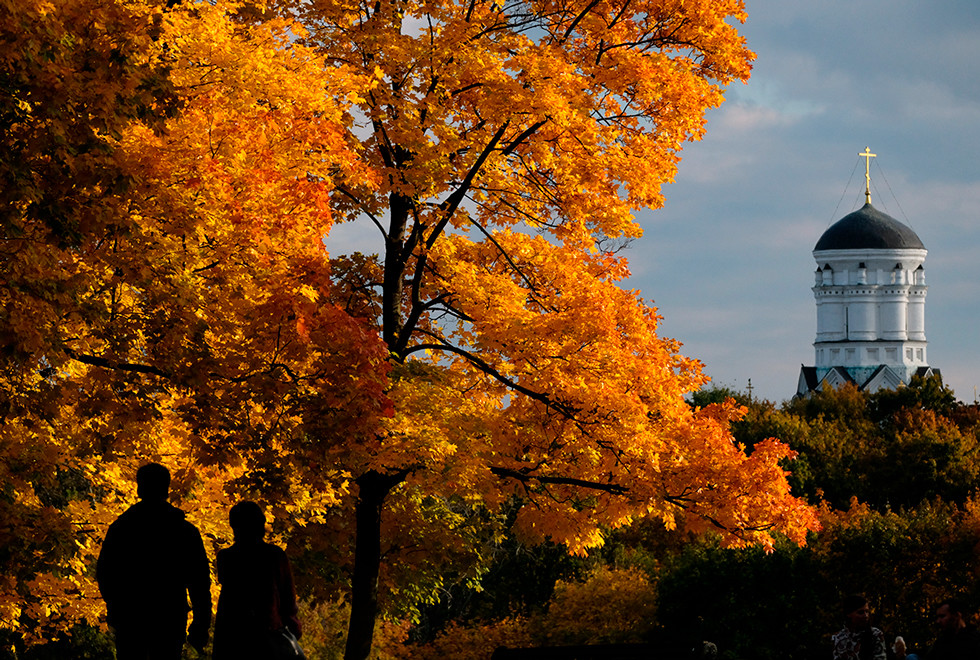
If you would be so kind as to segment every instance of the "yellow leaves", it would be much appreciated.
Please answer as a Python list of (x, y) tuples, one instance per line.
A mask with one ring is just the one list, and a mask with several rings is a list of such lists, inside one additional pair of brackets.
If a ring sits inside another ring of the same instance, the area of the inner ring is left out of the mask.
[(616, 569), (600, 566), (593, 570), (582, 583), (560, 581), (556, 583), (554, 596), (547, 609), (545, 624), (542, 628), (548, 644), (599, 644), (640, 642), (653, 627), (656, 620), (656, 590), (647, 575), (637, 568)]
[[(672, 178), (680, 144), (701, 134), (704, 109), (721, 102), (720, 86), (747, 75), (750, 55), (725, 18), (743, 15), (741, 3), (689, 3), (682, 5), (653, 0), (640, 3), (602, 2), (580, 7), (538, 3), (526, 21), (509, 24), (493, 3), (427, 3), (409, 7), (384, 2), (369, 15), (342, 3), (298, 14), (315, 26), (309, 38), (328, 56), (345, 63), (364, 62), (360, 73), (351, 65), (347, 78), (359, 77), (366, 89), (360, 112), (372, 121), (373, 136), (351, 135), (366, 146), (365, 156), (388, 176), (376, 198), (361, 196), (361, 207), (373, 207), (391, 193), (435, 205), (455, 188), (472, 167), (476, 176), (471, 187), (480, 221), (488, 226), (551, 221), (557, 236), (583, 223), (593, 232), (615, 237), (638, 235), (630, 210), (660, 203), (659, 184)], [(400, 16), (412, 16), (421, 27), (415, 35), (402, 32)], [(396, 147), (412, 157), (398, 164), (387, 151)]]
[[(77, 35), (65, 21), (55, 32), (69, 41), (90, 38), (99, 57), (120, 48), (127, 65), (100, 72), (90, 90), (65, 73), (88, 71), (69, 45), (40, 79), (72, 86), (43, 102), (72, 108), (48, 135), (35, 123), (40, 83), (8, 105), (19, 121), (16, 141), (38, 145), (36, 163), (66, 162), (71, 186), (49, 190), (32, 180), (7, 205), (23, 215), (20, 258), (6, 272), (20, 285), (3, 287), (4, 326), (21, 352), (2, 388), (16, 410), (2, 432), (17, 531), (40, 521), (54, 545), (19, 547), (30, 579), (53, 595), (31, 601), (32, 615), (53, 622), (95, 614), (65, 606), (70, 594), (91, 588), (84, 575), (106, 526), (133, 498), (131, 477), (140, 461), (159, 459), (174, 470), (174, 492), (214, 548), (229, 540), (224, 513), (234, 498), (249, 496), (269, 503), (276, 534), (325, 528), (358, 493), (351, 485), (367, 471), (406, 476), (389, 499), (388, 530), (404, 548), (426, 535), (436, 548), (412, 566), (413, 575), (386, 575), (387, 585), (417, 599), (442, 583), (437, 558), (477, 561), (464, 539), (480, 515), (496, 516), (503, 504), (526, 503), (516, 522), (530, 538), (562, 541), (576, 554), (603, 544), (602, 532), (644, 516), (712, 520), (731, 530), (731, 540), (767, 540), (769, 528), (799, 535), (812, 523), (786, 490), (781, 445), (761, 443), (750, 457), (732, 444), (727, 424), (739, 414), (730, 404), (691, 412), (682, 397), (705, 382), (698, 362), (679, 356), (677, 343), (657, 336), (657, 311), (619, 284), (629, 275), (626, 261), (606, 251), (609, 240), (640, 235), (632, 210), (661, 203), (660, 185), (672, 177), (682, 142), (701, 135), (704, 111), (721, 101), (721, 85), (746, 76), (751, 56), (725, 18), (743, 16), (736, 0), (533, 2), (519, 21), (491, 2), (383, 2), (371, 8), (352, 2), (282, 3), (295, 17), (230, 2), (179, 3), (164, 13), (154, 4), (80, 1), (105, 28)], [(327, 258), (330, 229), (340, 220), (368, 224), (384, 233), (380, 257)], [(28, 48), (0, 54), (3, 63), (38, 56)], [(47, 191), (58, 203), (27, 217)], [(30, 12), (68, 12), (66, 2)], [(92, 127), (72, 124), (92, 108)], [(67, 159), (68, 144), (87, 155)]]
[[(342, 131), (344, 97), (350, 94), (343, 77), (325, 66), (317, 54), (289, 41), (290, 23), (278, 19), (251, 26), (245, 34), (228, 14), (228, 7), (221, 4), (182, 7), (167, 14), (166, 25), (174, 39), (166, 41), (169, 54), (178, 56), (173, 77), (186, 103), (180, 117), (170, 124), (167, 140), (142, 155), (141, 166), (156, 169), (169, 179), (171, 194), (185, 196), (185, 206), (232, 224), (212, 229), (248, 233), (261, 254), (269, 252), (284, 233), (304, 233), (308, 253), (329, 230), (331, 219), (327, 197), (333, 181), (349, 176), (357, 177), (365, 172), (348, 150)], [(146, 135), (134, 135), (129, 148), (136, 154)]]
[(395, 378), (388, 394), (394, 403), (394, 415), (383, 422), (384, 437), (376, 454), (368, 459), (370, 465), (392, 469), (421, 463), (436, 474), (445, 471), (454, 474), (446, 480), (454, 481), (460, 489), (468, 478), (466, 472), (474, 468), (458, 458), (458, 451), (461, 445), (470, 453), (480, 452), (480, 438), (487, 434), (483, 428), (487, 415), (492, 413), (492, 402), (481, 402), (480, 397), (462, 395), (454, 374), (433, 366), (412, 365), (395, 372)]
[[(445, 282), (455, 291), (456, 302), (474, 322), (458, 329), (456, 336), (465, 345), (476, 347), (490, 364), (518, 377), (521, 383), (532, 389), (548, 391), (577, 407), (630, 406), (645, 424), (646, 409), (661, 403), (641, 400), (673, 382), (663, 375), (678, 370), (667, 398), (683, 394), (685, 386), (698, 385), (701, 378), (695, 365), (675, 358), (671, 346), (656, 337), (656, 315), (632, 294), (617, 287), (615, 282), (626, 274), (623, 262), (604, 256), (588, 257), (579, 251), (520, 234), (505, 232), (494, 236), (494, 243), (468, 244), (459, 236), (447, 241), (431, 256)], [(498, 245), (510, 255), (509, 262), (498, 258)]]
[(307, 284), (302, 284), (299, 288), (298, 294), (303, 297), (309, 301), (314, 303), (317, 302), (320, 297), (320, 293), (315, 289), (311, 286)]
[(73, 575), (62, 577), (48, 573), (40, 575), (26, 584), (26, 589), (38, 599), (28, 603), (18, 614), (18, 621), (22, 616), (36, 624), (23, 632), (28, 643), (45, 640), (45, 631), (64, 626), (66, 622), (86, 622), (92, 625), (98, 625), (101, 613), (104, 607), (97, 589), (92, 582)]
[[(5, 361), (0, 380), (5, 420), (0, 437), (0, 475), (6, 485), (0, 542), (7, 549), (0, 594), (6, 627), (17, 628), (21, 616), (33, 616), (41, 627), (64, 628), (83, 618), (96, 623), (103, 611), (88, 571), (108, 523), (135, 500), (133, 476), (140, 463), (157, 459), (172, 468), (174, 501), (184, 504), (212, 547), (230, 539), (225, 514), (233, 500), (247, 495), (281, 504), (272, 510), (279, 531), (324, 519), (325, 512), (348, 496), (350, 473), (335, 465), (328, 451), (365, 431), (371, 436), (387, 411), (385, 353), (375, 333), (331, 303), (333, 289), (323, 239), (332, 224), (331, 197), (335, 184), (352, 179), (369, 188), (373, 176), (351, 150), (344, 134), (345, 106), (359, 91), (339, 70), (325, 67), (321, 57), (291, 40), (300, 31), (279, 18), (247, 27), (236, 19), (234, 3), (182, 3), (162, 14), (148, 4), (82, 1), (52, 4), (52, 24), (0, 24), (4, 34), (73, 33), (68, 18), (89, 10), (95, 25), (78, 20), (85, 31), (84, 51), (53, 51), (54, 63), (26, 62), (37, 54), (30, 48), (0, 53), (3, 63), (13, 59), (34, 77), (22, 84), (54, 118), (51, 139), (26, 116), (14, 138), (34, 148), (27, 162), (58, 160), (72, 180), (29, 181), (11, 207), (21, 213), (9, 227), (19, 232), (4, 266), (2, 330), (20, 354)], [(112, 80), (86, 88), (85, 57), (108, 61), (117, 55), (130, 59)], [(144, 87), (179, 93), (181, 112), (171, 114), (136, 92)], [(50, 139), (79, 152), (72, 160), (45, 147)], [(63, 98), (85, 110), (59, 115)], [(40, 94), (47, 79), (63, 80), (51, 94)], [(89, 170), (113, 178), (88, 181)], [(92, 125), (74, 126), (87, 111)], [(170, 80), (152, 66), (167, 66)]]

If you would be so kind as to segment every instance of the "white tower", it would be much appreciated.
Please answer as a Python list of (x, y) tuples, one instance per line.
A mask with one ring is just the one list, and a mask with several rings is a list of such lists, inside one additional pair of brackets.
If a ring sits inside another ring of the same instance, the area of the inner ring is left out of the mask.
[[(839, 220), (820, 237), (813, 251), (817, 266), (813, 290), (817, 308), (817, 331), (815, 345), (815, 367), (802, 367), (798, 387), (799, 396), (828, 385), (835, 386), (852, 381), (865, 391), (897, 387), (910, 381), (913, 375), (930, 375), (940, 373), (929, 367), (926, 354), (925, 315), (926, 292), (924, 263), (927, 251), (914, 231), (871, 206), (869, 165), (866, 169), (866, 202), (863, 207)], [(869, 160), (875, 155), (867, 150), (861, 155)]]

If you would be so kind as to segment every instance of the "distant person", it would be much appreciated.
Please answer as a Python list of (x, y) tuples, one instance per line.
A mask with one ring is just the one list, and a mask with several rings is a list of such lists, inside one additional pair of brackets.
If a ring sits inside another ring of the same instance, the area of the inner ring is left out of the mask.
[(870, 625), (870, 607), (867, 599), (860, 595), (852, 595), (846, 597), (842, 602), (842, 611), (844, 615), (845, 623), (844, 628), (832, 636), (833, 652), (833, 660), (886, 660), (886, 648), (884, 635), (881, 630)]
[(936, 613), (936, 622), (939, 628), (939, 635), (927, 658), (931, 660), (980, 660), (980, 633), (973, 627), (968, 625), (966, 611), (960, 602), (954, 599), (942, 601), (938, 607)]
[(279, 657), (274, 650), (274, 645), (282, 643), (287, 633), (298, 640), (301, 633), (295, 589), (288, 558), (280, 547), (265, 542), (265, 515), (257, 503), (243, 500), (229, 511), (229, 521), (234, 537), (233, 545), (217, 553), (217, 576), (221, 586), (216, 616), (213, 660), (266, 660)]
[[(168, 503), (171, 473), (157, 462), (140, 467), (136, 475), (138, 501), (109, 526), (98, 560), (96, 574), (99, 588), (107, 607), (107, 622), (113, 628), (118, 660), (179, 660), (186, 639), (200, 653), (207, 644), (211, 619), (210, 569), (200, 533), (185, 517), (184, 512)], [(192, 605), (193, 616), (189, 631), (187, 626), (188, 594)]]

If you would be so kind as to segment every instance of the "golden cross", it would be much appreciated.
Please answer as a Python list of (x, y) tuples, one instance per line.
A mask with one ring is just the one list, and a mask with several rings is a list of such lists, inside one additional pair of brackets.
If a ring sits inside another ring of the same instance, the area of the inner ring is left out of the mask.
[(870, 147), (867, 147), (863, 153), (859, 153), (859, 156), (866, 158), (866, 203), (871, 204), (870, 183), (870, 158), (875, 157), (877, 155), (870, 152)]

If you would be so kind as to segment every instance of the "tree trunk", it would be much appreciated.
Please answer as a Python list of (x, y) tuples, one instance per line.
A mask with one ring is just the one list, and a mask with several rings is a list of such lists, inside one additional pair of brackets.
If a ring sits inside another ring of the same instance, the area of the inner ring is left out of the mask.
[(355, 512), (356, 516), (354, 566), (351, 588), (351, 611), (344, 660), (366, 660), (370, 654), (378, 611), (378, 583), (381, 561), (381, 513), (384, 500), (393, 487), (402, 481), (405, 475), (385, 475), (371, 471), (354, 480), (359, 489)]

